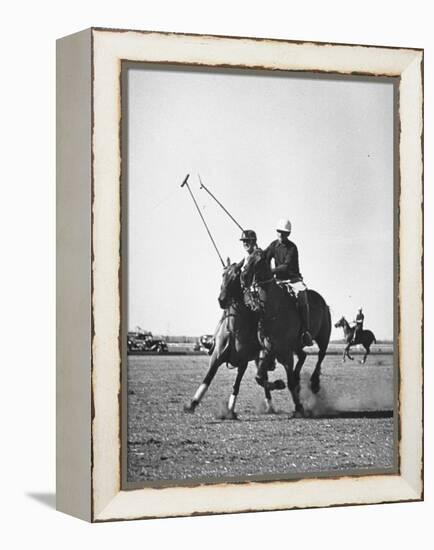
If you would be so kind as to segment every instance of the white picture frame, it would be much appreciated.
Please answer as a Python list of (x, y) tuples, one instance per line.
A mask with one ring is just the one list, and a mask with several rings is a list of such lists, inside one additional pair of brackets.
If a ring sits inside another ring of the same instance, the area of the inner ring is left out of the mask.
[[(130, 519), (166, 517), (419, 500), (423, 499), (423, 367), (422, 344), (423, 316), (423, 51), (419, 49), (286, 41), (92, 28), (59, 40), (57, 46), (57, 485), (57, 506), (59, 510), (92, 522)], [(395, 78), (399, 80), (399, 157), (398, 161), (399, 185), (398, 274), (399, 330), (397, 343), (399, 363), (399, 473), (395, 475), (372, 475), (280, 481), (208, 484), (123, 490), (121, 471), (122, 388), (121, 317), (121, 261), (120, 252), (122, 217), (121, 190), (122, 163), (120, 130), (121, 118), (121, 64), (130, 61), (216, 67)]]

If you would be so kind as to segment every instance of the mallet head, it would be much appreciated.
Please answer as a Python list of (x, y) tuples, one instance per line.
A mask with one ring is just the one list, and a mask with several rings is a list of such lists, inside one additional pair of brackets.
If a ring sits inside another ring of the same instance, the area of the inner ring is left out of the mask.
[(187, 174), (182, 184), (181, 183), (181, 188), (185, 186), (184, 185), (187, 183), (189, 176), (189, 174)]

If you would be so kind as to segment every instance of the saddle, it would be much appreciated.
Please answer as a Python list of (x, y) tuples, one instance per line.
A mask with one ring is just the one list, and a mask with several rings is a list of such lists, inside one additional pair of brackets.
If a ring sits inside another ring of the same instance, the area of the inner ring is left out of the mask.
[[(259, 287), (255, 282), (249, 287), (244, 288), (244, 302), (246, 306), (252, 311), (257, 312), (263, 312), (264, 304), (260, 296)], [(288, 295), (291, 299), (296, 300), (296, 294), (292, 288), (290, 280), (275, 280), (276, 284), (282, 288)]]
[(291, 285), (291, 281), (289, 280), (276, 280), (276, 283), (287, 292), (290, 297), (296, 299), (296, 295)]

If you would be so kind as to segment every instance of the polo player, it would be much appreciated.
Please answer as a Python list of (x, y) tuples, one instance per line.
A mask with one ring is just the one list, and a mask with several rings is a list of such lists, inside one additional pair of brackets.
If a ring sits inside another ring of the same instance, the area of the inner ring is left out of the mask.
[(363, 331), (364, 315), (361, 306), (358, 311), (358, 313), (354, 322), (355, 322), (353, 337), (351, 344), (352, 343), (353, 344), (357, 342), (362, 331)]
[(292, 229), (291, 222), (287, 219), (280, 219), (276, 225), (276, 229), (278, 238), (271, 243), (265, 251), (267, 261), (271, 264), (274, 259), (274, 265), (271, 269), (277, 281), (284, 282), (289, 285), (296, 297), (297, 301), (297, 306), (300, 313), (302, 324), (302, 341), (304, 346), (313, 346), (310, 324), (310, 315), (307, 288), (300, 273), (298, 249), (294, 242), (288, 239)]
[[(243, 269), (247, 266), (249, 260), (253, 254), (262, 254), (262, 250), (258, 247), (257, 242), (257, 236), (254, 230), (243, 230), (240, 240), (242, 242), (245, 253), (244, 258), (237, 264), (237, 268), (241, 270), (241, 277), (243, 273)], [(225, 313), (223, 313), (214, 333), (208, 353), (210, 356), (213, 353), (215, 345), (215, 339), (218, 332), (222, 323), (225, 318)]]
[(263, 251), (258, 247), (257, 242), (257, 236), (254, 230), (243, 230), (240, 240), (243, 244), (244, 249), (246, 254), (244, 258), (236, 266), (241, 269), (241, 273), (246, 265), (247, 266), (249, 260), (252, 254), (259, 254)]

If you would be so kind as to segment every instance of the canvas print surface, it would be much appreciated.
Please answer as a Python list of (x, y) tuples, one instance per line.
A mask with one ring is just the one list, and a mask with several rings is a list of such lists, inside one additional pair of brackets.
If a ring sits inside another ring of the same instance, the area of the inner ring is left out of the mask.
[(136, 63), (124, 66), (122, 87), (123, 247), (125, 393), (127, 418), (125, 476), (127, 484), (214, 482), (387, 472), (396, 472), (396, 311), (394, 263), (396, 259), (395, 81), (235, 70), (183, 68)]

